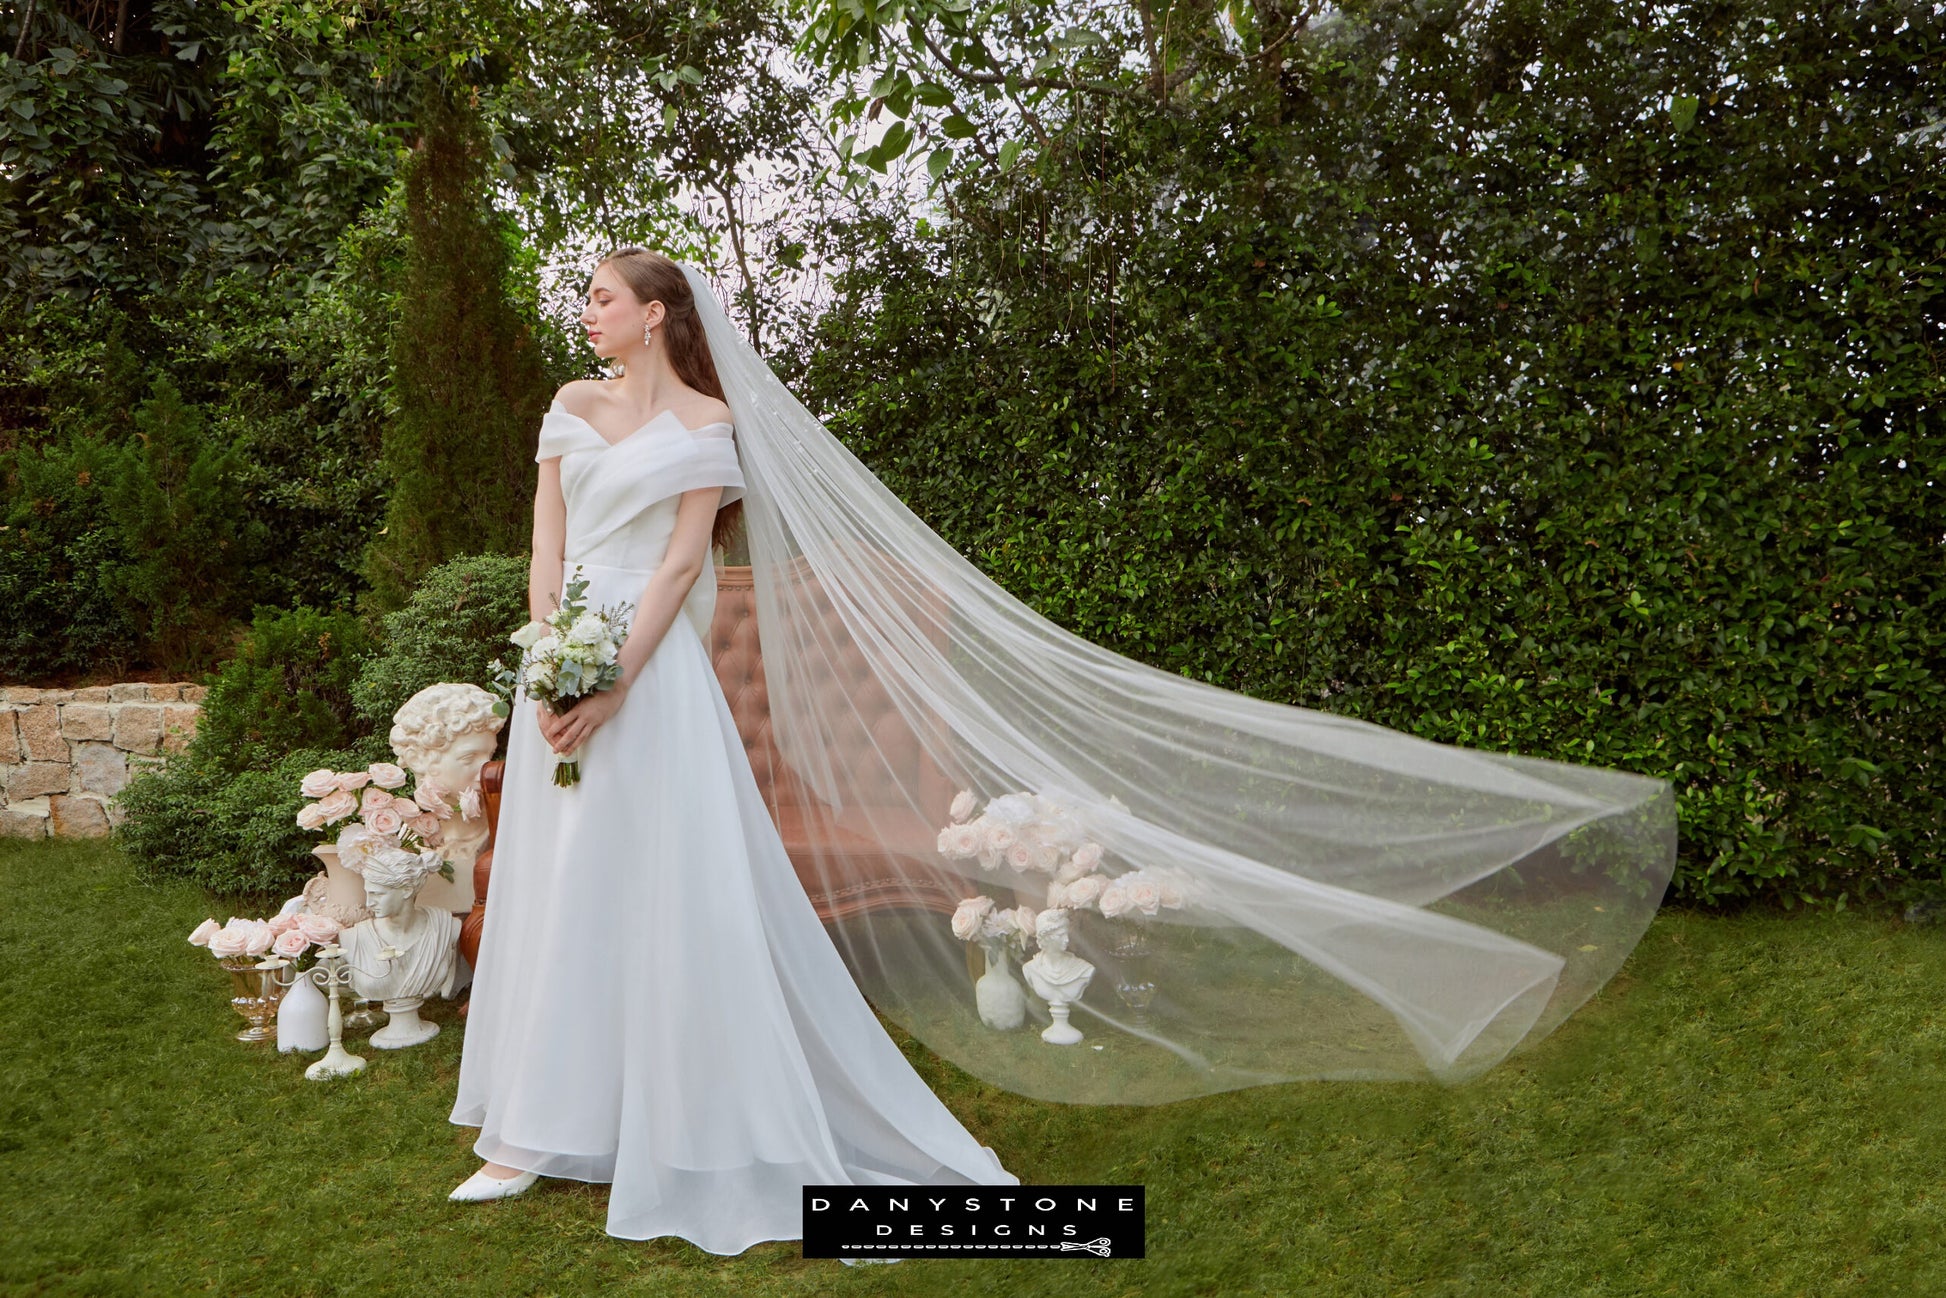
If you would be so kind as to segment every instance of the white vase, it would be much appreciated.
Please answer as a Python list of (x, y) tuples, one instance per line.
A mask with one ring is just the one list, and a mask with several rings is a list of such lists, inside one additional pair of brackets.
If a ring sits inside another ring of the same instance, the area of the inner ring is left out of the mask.
[(1006, 946), (997, 943), (985, 949), (988, 967), (975, 984), (976, 1004), (982, 1021), (996, 1030), (1010, 1030), (1020, 1027), (1026, 1018), (1026, 993), (1011, 971)]
[(328, 1008), (326, 999), (310, 978), (300, 975), (284, 996), (277, 1015), (277, 1047), (280, 1052), (323, 1050), (328, 1044), (327, 1016)]

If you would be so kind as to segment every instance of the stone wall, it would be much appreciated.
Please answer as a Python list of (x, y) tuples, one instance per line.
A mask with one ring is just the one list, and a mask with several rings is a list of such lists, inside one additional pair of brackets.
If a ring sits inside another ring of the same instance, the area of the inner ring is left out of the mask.
[(186, 746), (195, 729), (206, 688), (191, 684), (126, 683), (70, 689), (0, 687), (0, 834), (21, 838), (105, 836), (124, 814), (110, 800), (123, 788), (133, 770), (160, 763)]

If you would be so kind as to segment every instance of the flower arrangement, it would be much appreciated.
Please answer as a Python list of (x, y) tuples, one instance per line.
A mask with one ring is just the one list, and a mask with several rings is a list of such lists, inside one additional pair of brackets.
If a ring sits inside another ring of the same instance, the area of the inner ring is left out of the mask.
[(188, 936), (189, 942), (206, 948), (219, 960), (276, 955), (296, 963), (320, 947), (335, 941), (339, 932), (339, 923), (325, 916), (300, 913), (280, 916), (268, 920), (231, 917), (226, 925), (219, 926), (213, 918), (207, 919)]
[[(513, 695), (520, 690), (557, 715), (564, 710), (562, 704), (614, 686), (620, 677), (619, 653), (634, 605), (627, 603), (590, 611), (583, 600), (588, 583), (577, 565), (575, 578), (566, 587), (566, 601), (544, 620), (530, 621), (508, 637), (524, 651), (518, 668), (510, 670), (497, 658), (490, 664), (502, 699), (494, 707), (495, 715), (510, 716)], [(554, 753), (553, 783), (564, 788), (580, 781), (579, 747), (567, 753)]]
[[(422, 781), (409, 797), (393, 791), (403, 788), (408, 773), (393, 762), (374, 762), (362, 771), (337, 772), (324, 767), (303, 775), (299, 789), (309, 800), (296, 815), (297, 824), (308, 830), (323, 830), (356, 816), (359, 823), (336, 833), (342, 862), (356, 873), (362, 873), (358, 863), (362, 844), (371, 847), (387, 844), (415, 853), (440, 845), (440, 823), (455, 813), (446, 793)], [(471, 820), (481, 814), (477, 789), (460, 794), (459, 805), (462, 816)], [(449, 882), (454, 876), (451, 863), (444, 863), (440, 872)]]
[[(1070, 807), (1044, 795), (1023, 791), (992, 797), (978, 816), (974, 814), (976, 799), (969, 789), (957, 793), (949, 810), (950, 823), (939, 831), (936, 850), (949, 858), (978, 859), (981, 869), (992, 870), (1003, 864), (1018, 872), (1036, 871), (1051, 876), (1044, 903), (1048, 909), (1093, 910), (1110, 919), (1154, 916), (1164, 909), (1180, 909), (1192, 899), (1197, 887), (1186, 871), (1168, 867), (1149, 867), (1111, 876), (1102, 869), (1106, 854), (1099, 843), (1086, 839)], [(1111, 797), (1110, 804), (1125, 810), (1120, 800)]]
[(1012, 908), (999, 908), (993, 898), (983, 893), (967, 897), (960, 903), (951, 920), (952, 931), (958, 940), (979, 943), (990, 951), (996, 946), (1007, 947), (1016, 957), (1023, 956), (1032, 941), (1038, 914), (1031, 906), (1022, 905)]

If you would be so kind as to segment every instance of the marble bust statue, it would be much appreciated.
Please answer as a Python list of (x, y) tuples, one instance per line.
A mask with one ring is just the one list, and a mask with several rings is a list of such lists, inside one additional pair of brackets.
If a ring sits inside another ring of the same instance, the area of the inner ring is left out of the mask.
[(414, 775), (415, 790), (433, 789), (452, 811), (440, 821), (439, 854), (454, 867), (452, 881), (436, 875), (427, 881), (418, 904), (457, 913), (469, 912), (474, 902), (473, 863), (490, 834), (479, 790), (480, 769), (493, 756), (504, 719), (493, 714), (494, 694), (468, 683), (436, 683), (417, 692), (396, 711), (388, 738), (399, 763)]
[(390, 1021), (371, 1036), (372, 1046), (390, 1050), (420, 1043), (438, 1035), (440, 1025), (419, 1019), (417, 1011), (427, 996), (451, 996), (457, 976), (460, 918), (441, 908), (418, 905), (416, 896), (428, 879), (436, 879), (441, 857), (431, 848), (417, 855), (389, 845), (381, 845), (364, 854), (363, 869), (366, 897), (373, 918), (342, 931), (338, 938), (350, 967), (352, 993), (360, 999), (382, 1001)]
[(1083, 1034), (1068, 1023), (1071, 1004), (1082, 996), (1094, 972), (1094, 965), (1068, 950), (1069, 927), (1068, 912), (1061, 908), (1050, 908), (1039, 912), (1034, 931), (1039, 953), (1022, 965), (1022, 973), (1032, 990), (1047, 1003), (1053, 1021), (1041, 1034), (1043, 1040), (1053, 1044), (1073, 1044), (1082, 1040)]

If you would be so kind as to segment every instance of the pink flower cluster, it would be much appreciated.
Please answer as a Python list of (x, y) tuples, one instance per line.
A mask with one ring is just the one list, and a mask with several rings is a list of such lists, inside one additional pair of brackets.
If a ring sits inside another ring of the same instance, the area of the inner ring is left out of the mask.
[[(1073, 810), (1053, 799), (1025, 791), (990, 798), (982, 814), (974, 816), (976, 801), (970, 790), (961, 790), (948, 809), (952, 823), (938, 831), (937, 850), (949, 858), (978, 858), (981, 868), (991, 870), (1003, 863), (1018, 873), (1037, 871), (1051, 876), (1044, 903), (1048, 908), (1093, 909), (1110, 918), (1157, 915), (1162, 908), (1182, 908), (1195, 890), (1193, 878), (1180, 869), (1152, 867), (1111, 875), (1103, 872), (1104, 852), (1101, 844), (1085, 838)], [(1108, 801), (1120, 810), (1127, 809), (1113, 797)], [(962, 927), (956, 915), (955, 933)]]
[(405, 785), (408, 773), (392, 762), (375, 762), (363, 771), (336, 772), (324, 767), (304, 775), (299, 790), (310, 800), (297, 812), (297, 824), (307, 830), (323, 829), (356, 814), (369, 831), (407, 845), (402, 840), (408, 833), (419, 841), (410, 850), (439, 844), (441, 821), (451, 818), (454, 810), (437, 791), (422, 783), (409, 798), (390, 792)]
[(984, 944), (995, 942), (1005, 943), (1023, 954), (1033, 937), (1038, 916), (1034, 908), (1025, 904), (1012, 908), (999, 908), (991, 896), (976, 894), (965, 899), (960, 903), (951, 920), (952, 931), (959, 940)]
[(214, 919), (207, 919), (189, 935), (188, 942), (207, 948), (218, 959), (245, 956), (259, 957), (271, 952), (292, 959), (303, 955), (314, 945), (321, 946), (336, 940), (339, 932), (339, 923), (325, 916), (300, 913), (265, 920), (231, 917), (226, 925), (219, 926)]

